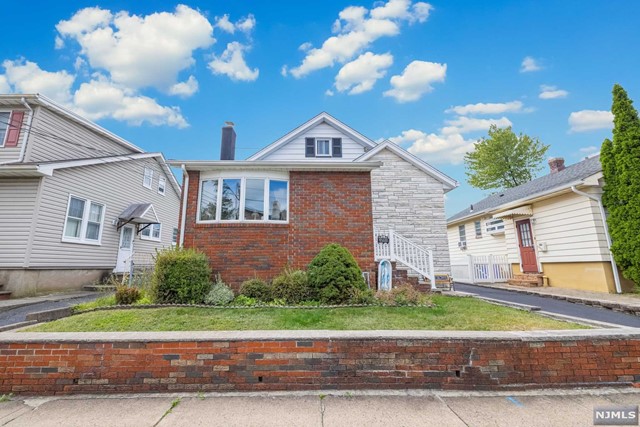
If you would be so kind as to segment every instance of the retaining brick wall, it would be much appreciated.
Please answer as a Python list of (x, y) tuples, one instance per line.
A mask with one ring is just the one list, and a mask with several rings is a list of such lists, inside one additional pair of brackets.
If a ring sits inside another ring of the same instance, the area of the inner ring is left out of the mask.
[(196, 172), (189, 172), (189, 186), (185, 233), (185, 247), (194, 247), (205, 252), (209, 257), (213, 271), (220, 274), (223, 280), (237, 289), (242, 281), (255, 277), (269, 280), (281, 272), (287, 265), (297, 268), (305, 268), (322, 247), (330, 243), (338, 243), (349, 249), (363, 271), (375, 272), (373, 241), (373, 223), (371, 205), (371, 181), (369, 172), (330, 172), (292, 171), (289, 176), (290, 194), (290, 216), (288, 224), (225, 223), (211, 224), (197, 224), (196, 219), (200, 174)]
[(38, 394), (42, 395), (78, 393), (203, 391), (359, 389), (440, 389), (490, 390), (580, 386), (623, 385), (640, 381), (640, 337), (578, 337), (524, 339), (494, 338), (449, 339), (427, 338), (359, 338), (259, 339), (236, 340), (227, 338), (223, 339), (171, 340), (136, 338), (106, 342), (102, 340), (68, 339), (63, 342), (43, 342), (21, 341), (20, 335), (37, 335), (15, 333), (16, 338), (1, 337), (0, 346), (0, 393)]

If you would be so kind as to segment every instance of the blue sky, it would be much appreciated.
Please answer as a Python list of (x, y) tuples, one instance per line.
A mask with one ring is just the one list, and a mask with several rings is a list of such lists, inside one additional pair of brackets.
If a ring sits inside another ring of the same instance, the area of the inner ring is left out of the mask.
[(3, 30), (12, 37), (0, 49), (0, 92), (40, 92), (76, 110), (148, 151), (163, 151), (168, 159), (218, 159), (220, 128), (227, 119), (236, 123), (239, 159), (248, 156), (323, 110), (373, 139), (390, 138), (462, 183), (447, 196), (447, 216), (486, 195), (466, 185), (462, 156), (493, 122), (533, 136), (550, 145), (549, 156), (564, 156), (568, 165), (596, 151), (610, 132), (611, 88), (615, 82), (623, 85), (633, 99), (640, 99), (640, 25), (640, 1), (448, 1), (418, 2), (409, 0), (300, 2), (292, 1), (244, 1), (224, 2), (96, 2), (67, 1), (50, 8), (50, 2), (11, 2), (4, 6)]

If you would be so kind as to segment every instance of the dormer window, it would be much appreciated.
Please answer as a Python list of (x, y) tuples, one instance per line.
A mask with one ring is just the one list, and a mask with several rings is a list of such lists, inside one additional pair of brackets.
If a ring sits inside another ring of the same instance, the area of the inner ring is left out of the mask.
[(318, 139), (320, 138), (316, 139), (316, 156), (319, 157), (330, 157), (331, 155), (331, 149), (330, 140), (328, 139)]
[(324, 138), (321, 137), (317, 138), (305, 138), (305, 157), (309, 158), (318, 157), (333, 157), (338, 158), (342, 157), (342, 138)]

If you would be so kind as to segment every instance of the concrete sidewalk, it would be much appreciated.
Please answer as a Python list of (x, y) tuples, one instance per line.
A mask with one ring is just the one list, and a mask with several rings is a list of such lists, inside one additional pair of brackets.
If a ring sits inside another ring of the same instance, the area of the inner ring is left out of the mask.
[(577, 303), (581, 303), (586, 305), (599, 306), (617, 311), (640, 315), (640, 294), (636, 295), (626, 294), (611, 294), (552, 287), (536, 287), (532, 288), (515, 286), (502, 283), (500, 284), (486, 284), (474, 284), (474, 286), (479, 286), (500, 289), (533, 295), (537, 295)]
[(55, 302), (70, 299), (80, 298), (87, 296), (96, 295), (96, 292), (86, 291), (76, 291), (74, 292), (64, 292), (32, 297), (18, 298), (6, 300), (0, 300), (0, 312), (8, 311), (17, 308), (25, 306), (39, 304), (45, 302)]
[(0, 403), (0, 425), (37, 427), (42, 426), (198, 426), (386, 426), (434, 426), (438, 427), (473, 426), (592, 426), (593, 407), (603, 405), (638, 405), (640, 401), (640, 390), (631, 388), (617, 389), (602, 389), (551, 390), (520, 392), (448, 392), (444, 391), (356, 392), (307, 392), (202, 394), (120, 395), (75, 396), (52, 398), (15, 398), (8, 402)]

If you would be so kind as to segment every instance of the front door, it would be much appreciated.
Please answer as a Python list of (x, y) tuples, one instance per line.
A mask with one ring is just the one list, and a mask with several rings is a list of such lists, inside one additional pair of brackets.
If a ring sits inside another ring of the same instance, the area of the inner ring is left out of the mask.
[(123, 273), (129, 271), (133, 247), (134, 233), (134, 228), (130, 226), (124, 226), (121, 230), (120, 240), (118, 254), (116, 265), (114, 272), (119, 273)]
[(517, 221), (516, 226), (518, 237), (519, 247), (522, 264), (522, 269), (524, 273), (538, 273), (538, 268), (532, 233), (531, 223), (529, 219)]

